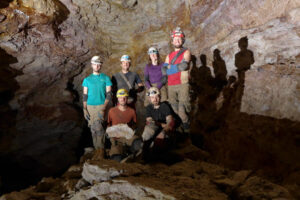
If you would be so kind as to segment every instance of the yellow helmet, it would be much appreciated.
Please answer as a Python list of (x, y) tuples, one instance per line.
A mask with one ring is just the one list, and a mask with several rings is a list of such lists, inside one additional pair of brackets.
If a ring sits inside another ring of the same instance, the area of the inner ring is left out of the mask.
[(129, 95), (128, 96), (128, 91), (125, 89), (119, 89), (117, 92), (116, 96), (118, 97), (116, 98), (121, 97), (128, 97)]

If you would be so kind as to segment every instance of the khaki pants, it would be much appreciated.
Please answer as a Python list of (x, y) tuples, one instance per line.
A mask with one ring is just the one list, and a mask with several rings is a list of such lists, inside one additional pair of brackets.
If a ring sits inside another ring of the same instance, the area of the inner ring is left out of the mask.
[[(167, 101), (168, 97), (167, 91), (167, 87), (165, 84), (160, 90), (160, 94), (161, 98), (160, 100), (161, 102), (166, 101)], [(150, 103), (150, 99), (147, 95), (148, 89), (145, 94), (145, 98), (144, 105), (145, 107), (149, 105)], [(157, 87), (157, 84), (152, 84), (153, 87)]]
[(183, 123), (188, 123), (189, 121), (188, 113), (190, 112), (191, 108), (189, 92), (189, 84), (187, 83), (183, 83), (185, 84), (181, 84), (168, 86), (168, 100), (172, 107), (175, 113), (178, 114), (181, 119)]
[(87, 105), (87, 109), (90, 115), (90, 119), (88, 122), (92, 135), (93, 143), (95, 149), (104, 148), (105, 136), (105, 131), (103, 125), (105, 111), (103, 105)]

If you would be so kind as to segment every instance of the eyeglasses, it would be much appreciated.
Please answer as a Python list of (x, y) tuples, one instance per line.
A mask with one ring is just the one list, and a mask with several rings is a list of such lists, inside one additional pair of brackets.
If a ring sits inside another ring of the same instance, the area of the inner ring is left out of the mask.
[(158, 94), (158, 92), (154, 90), (152, 91), (147, 92), (147, 96), (154, 95)]
[(125, 91), (121, 91), (120, 93), (119, 91), (117, 95), (125, 95), (126, 94)]

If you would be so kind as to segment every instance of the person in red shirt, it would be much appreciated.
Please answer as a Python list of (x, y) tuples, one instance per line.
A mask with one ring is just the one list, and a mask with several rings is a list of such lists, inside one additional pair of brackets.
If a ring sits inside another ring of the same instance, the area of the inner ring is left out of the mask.
[(189, 133), (189, 119), (188, 114), (191, 109), (189, 91), (189, 64), (191, 60), (191, 54), (189, 50), (183, 47), (184, 42), (185, 40), (185, 36), (179, 26), (172, 32), (172, 43), (174, 47), (174, 51), (167, 55), (164, 65), (163, 74), (167, 74), (168, 82), (168, 100), (172, 107), (175, 113), (178, 114), (182, 122), (184, 131)]
[[(134, 134), (136, 127), (136, 114), (135, 110), (127, 105), (128, 93), (127, 89), (119, 89), (117, 92), (118, 105), (110, 109), (108, 115), (108, 127), (120, 128), (115, 130), (113, 136), (109, 136), (110, 140), (111, 144), (111, 148), (109, 152), (110, 158), (119, 162), (130, 154), (133, 154), (139, 151), (142, 147), (142, 141), (139, 137)], [(133, 134), (132, 136), (128, 136), (129, 134)], [(107, 133), (109, 134), (107, 128)]]

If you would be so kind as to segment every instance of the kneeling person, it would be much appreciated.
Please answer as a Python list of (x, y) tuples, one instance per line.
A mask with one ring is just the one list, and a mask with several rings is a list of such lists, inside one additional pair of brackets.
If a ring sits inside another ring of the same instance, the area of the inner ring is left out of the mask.
[(155, 87), (151, 87), (149, 90), (147, 95), (149, 96), (151, 103), (146, 108), (146, 124), (142, 137), (146, 145), (150, 145), (152, 141), (159, 140), (163, 140), (171, 135), (171, 134), (174, 130), (175, 123), (172, 115), (172, 111), (169, 105), (165, 102), (160, 102), (160, 93), (159, 89)]
[(109, 128), (106, 131), (110, 139), (111, 143), (111, 148), (109, 152), (110, 158), (114, 160), (120, 161), (128, 155), (135, 153), (141, 149), (142, 145), (142, 140), (137, 137), (134, 133), (135, 133), (134, 129), (136, 128), (136, 113), (134, 109), (127, 106), (128, 92), (126, 89), (119, 89), (117, 92), (118, 105), (110, 109), (108, 115), (108, 124)]

